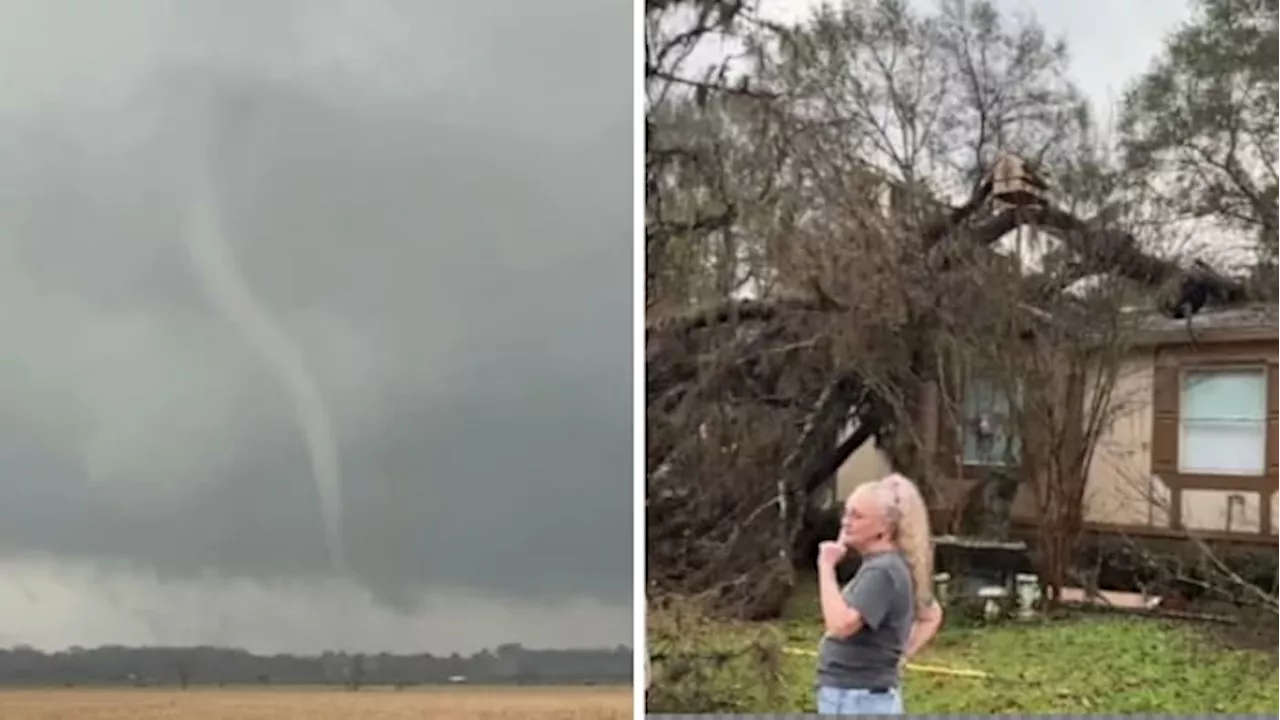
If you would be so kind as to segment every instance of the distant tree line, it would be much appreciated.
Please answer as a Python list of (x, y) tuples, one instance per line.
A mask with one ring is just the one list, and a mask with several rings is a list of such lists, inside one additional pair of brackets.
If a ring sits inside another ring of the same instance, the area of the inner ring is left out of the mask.
[(366, 684), (401, 687), (458, 682), (516, 684), (631, 684), (632, 650), (622, 645), (613, 649), (531, 650), (516, 644), (504, 644), (492, 650), (486, 649), (469, 656), (420, 654), (412, 655), (327, 653), (309, 656), (282, 654), (265, 656), (238, 649), (213, 647), (137, 647), (105, 646), (93, 649), (74, 647), (64, 651), (47, 653), (24, 645), (0, 650), (0, 685), (76, 686), (81, 685), (155, 686), (228, 685), (339, 685), (355, 691)]

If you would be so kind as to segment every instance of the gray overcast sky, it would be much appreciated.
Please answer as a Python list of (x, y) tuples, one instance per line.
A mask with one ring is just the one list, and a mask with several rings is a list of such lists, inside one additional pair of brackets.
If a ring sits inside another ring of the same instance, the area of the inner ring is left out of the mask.
[[(631, 543), (632, 11), (630, 4), (582, 0), (218, 0), (5, 0), (0, 35), (0, 538), (0, 644), (205, 643), (312, 652), (328, 646), (446, 652), (512, 641), (544, 646), (613, 644), (630, 640)], [(289, 393), (264, 357), (206, 296), (184, 246), (187, 193), (204, 152), (216, 154), (209, 176), (225, 230), (249, 287), (306, 359), (328, 406), (345, 476), (345, 544), (351, 570), (344, 578), (330, 572), (320, 505)]]
[[(1102, 122), (1108, 121), (1114, 103), (1119, 101), (1127, 85), (1146, 69), (1160, 50), (1163, 38), (1181, 22), (1191, 18), (1191, 0), (1001, 0), (990, 0), (1001, 13), (1012, 15), (1034, 15), (1050, 35), (1065, 37), (1069, 48), (1073, 79), (1092, 100)], [(803, 19), (815, 8), (823, 4), (822, 0), (761, 0), (762, 12), (773, 18), (791, 20)], [(909, 0), (912, 5), (924, 9), (936, 7), (936, 0)]]

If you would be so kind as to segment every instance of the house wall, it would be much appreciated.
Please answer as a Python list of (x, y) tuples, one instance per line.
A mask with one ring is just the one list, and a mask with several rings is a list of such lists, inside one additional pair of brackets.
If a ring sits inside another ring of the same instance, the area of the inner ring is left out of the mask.
[(1086, 522), (1114, 525), (1168, 527), (1170, 491), (1160, 478), (1151, 474), (1152, 390), (1155, 356), (1154, 349), (1143, 349), (1121, 364), (1113, 389), (1109, 423), (1101, 432), (1089, 470), (1084, 502)]
[(892, 472), (888, 459), (878, 448), (873, 438), (865, 443), (842, 464), (836, 474), (836, 501), (840, 502), (850, 494), (857, 486), (866, 482), (877, 480)]
[[(1275, 439), (1269, 451), (1266, 478), (1195, 478), (1161, 470), (1162, 462), (1167, 466), (1168, 440), (1157, 432), (1156, 422), (1165, 420), (1153, 402), (1168, 402), (1168, 390), (1157, 396), (1156, 384), (1161, 370), (1235, 363), (1267, 364), (1272, 378), (1268, 411), (1273, 436), (1275, 432), (1277, 344), (1274, 339), (1192, 345), (1188, 344), (1153, 346), (1136, 351), (1120, 368), (1113, 393), (1111, 421), (1101, 434), (1089, 470), (1084, 502), (1084, 521), (1099, 530), (1111, 529), (1174, 536), (1184, 529), (1220, 535), (1266, 537), (1275, 538), (1280, 522), (1280, 501), (1277, 496)], [(870, 441), (846, 461), (836, 475), (836, 493), (842, 499), (860, 483), (880, 478), (891, 471), (887, 459)], [(938, 482), (935, 511), (952, 512), (974, 481), (949, 477)], [(1031, 524), (1035, 519), (1034, 490), (1024, 485), (1013, 505), (1013, 520)]]
[[(1187, 477), (1176, 473), (1176, 446), (1170, 448), (1169, 428), (1156, 429), (1159, 421), (1167, 423), (1171, 412), (1158, 406), (1178, 403), (1179, 386), (1156, 387), (1160, 373), (1176, 379), (1176, 370), (1236, 364), (1267, 365), (1274, 379), (1277, 356), (1276, 340), (1203, 343), (1179, 343), (1151, 347), (1135, 353), (1122, 367), (1115, 386), (1111, 424), (1101, 435), (1090, 469), (1085, 501), (1085, 522), (1127, 530), (1142, 529), (1173, 535), (1181, 529), (1236, 536), (1263, 533), (1275, 537), (1277, 509), (1274, 449), (1269, 449), (1268, 478)], [(1274, 418), (1276, 405), (1274, 380), (1270, 389), (1269, 416)], [(1270, 510), (1270, 522), (1264, 523), (1263, 508)], [(1176, 406), (1171, 415), (1176, 420)]]

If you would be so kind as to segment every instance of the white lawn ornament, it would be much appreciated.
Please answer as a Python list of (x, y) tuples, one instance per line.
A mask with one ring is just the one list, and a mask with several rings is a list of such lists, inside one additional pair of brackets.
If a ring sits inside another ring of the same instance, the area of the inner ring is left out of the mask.
[(950, 573), (941, 572), (934, 575), (934, 596), (940, 606), (947, 606), (949, 599), (949, 593), (951, 577)]
[(1015, 576), (1015, 586), (1017, 595), (1018, 607), (1017, 612), (1019, 617), (1024, 619), (1032, 617), (1035, 612), (1035, 606), (1040, 599), (1041, 592), (1038, 577), (1034, 574), (1020, 573)]
[(996, 619), (1002, 614), (1001, 601), (1008, 596), (1008, 592), (1005, 587), (995, 586), (986, 586), (978, 590), (978, 597), (985, 600), (983, 607), (983, 613), (986, 620), (991, 621)]

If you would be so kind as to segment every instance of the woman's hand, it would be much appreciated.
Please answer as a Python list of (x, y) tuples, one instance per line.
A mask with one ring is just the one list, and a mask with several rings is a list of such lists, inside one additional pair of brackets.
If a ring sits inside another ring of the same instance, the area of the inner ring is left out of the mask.
[(847, 547), (843, 542), (837, 541), (826, 541), (819, 544), (817, 562), (819, 569), (832, 569), (844, 558), (847, 552)]

